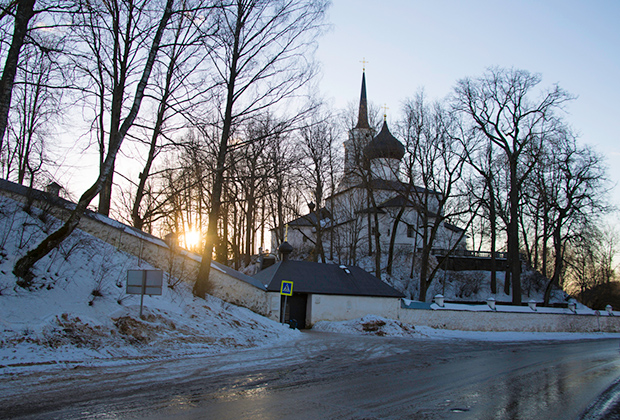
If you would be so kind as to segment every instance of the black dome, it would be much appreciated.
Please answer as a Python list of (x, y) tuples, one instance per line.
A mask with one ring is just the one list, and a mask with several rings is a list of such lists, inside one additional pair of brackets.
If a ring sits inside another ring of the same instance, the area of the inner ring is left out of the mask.
[(285, 241), (280, 245), (278, 250), (283, 254), (288, 254), (292, 252), (293, 251), (293, 247), (286, 241)]
[(368, 159), (383, 158), (402, 159), (405, 153), (405, 148), (390, 132), (387, 125), (387, 122), (384, 121), (383, 127), (378, 135), (372, 139), (364, 149), (364, 154)]

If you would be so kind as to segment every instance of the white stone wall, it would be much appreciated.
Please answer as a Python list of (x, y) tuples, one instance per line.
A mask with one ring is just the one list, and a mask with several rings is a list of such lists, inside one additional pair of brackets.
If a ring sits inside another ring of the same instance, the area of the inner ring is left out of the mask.
[(397, 319), (404, 323), (416, 326), (426, 326), (439, 329), (470, 331), (486, 331), (505, 332), (509, 331), (530, 332), (611, 332), (616, 333), (620, 332), (620, 317), (598, 315), (527, 313), (495, 312), (411, 309), (399, 308)]
[(307, 318), (306, 323), (310, 326), (320, 321), (341, 321), (359, 318), (369, 314), (374, 314), (388, 318), (396, 319), (398, 315), (398, 309), (400, 306), (400, 299), (396, 298), (380, 297), (348, 296), (341, 296), (313, 294), (308, 296)]

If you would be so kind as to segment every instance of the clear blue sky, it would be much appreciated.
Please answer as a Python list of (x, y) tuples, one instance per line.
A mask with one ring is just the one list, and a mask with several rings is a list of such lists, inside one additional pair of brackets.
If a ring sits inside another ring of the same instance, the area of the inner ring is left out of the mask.
[[(332, 100), (335, 107), (344, 107), (349, 101), (358, 101), (363, 58), (367, 59), (366, 70), (368, 99), (377, 105), (388, 104), (388, 121), (397, 120), (403, 101), (422, 87), (430, 98), (440, 98), (448, 94), (459, 78), (481, 75), (488, 66), (512, 67), (542, 74), (542, 87), (556, 83), (579, 98), (569, 105), (566, 118), (580, 135), (581, 141), (592, 145), (606, 157), (611, 182), (620, 184), (620, 136), (617, 131), (620, 113), (620, 0), (541, 0), (537, 1), (477, 0), (334, 0), (329, 12), (332, 29), (320, 40), (317, 55), (322, 64), (321, 95)], [(620, 208), (620, 185), (612, 191), (612, 202)]]

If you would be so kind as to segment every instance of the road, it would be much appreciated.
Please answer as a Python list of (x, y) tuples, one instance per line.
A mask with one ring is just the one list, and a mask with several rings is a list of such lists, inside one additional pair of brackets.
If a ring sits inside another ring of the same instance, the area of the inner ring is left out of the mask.
[(113, 366), (86, 367), (26, 374), (0, 375), (0, 418), (41, 419), (269, 419), (556, 419), (579, 419), (586, 408), (602, 394), (599, 407), (618, 394), (617, 386), (604, 393), (620, 376), (619, 343), (617, 339), (504, 343), (457, 340), (433, 340), (344, 335), (308, 332), (297, 339), (279, 347), (245, 350), (223, 355), (186, 357), (174, 360), (145, 360)]

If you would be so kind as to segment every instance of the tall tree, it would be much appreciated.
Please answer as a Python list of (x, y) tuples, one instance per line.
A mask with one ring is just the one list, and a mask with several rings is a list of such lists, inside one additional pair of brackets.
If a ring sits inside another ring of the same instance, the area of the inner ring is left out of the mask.
[(13, 273), (20, 278), (19, 285), (26, 287), (30, 287), (32, 276), (31, 270), (34, 264), (55, 248), (75, 230), (88, 205), (101, 190), (114, 168), (115, 159), (123, 140), (138, 114), (140, 107), (156, 56), (159, 50), (161, 38), (170, 18), (173, 13), (173, 6), (174, 0), (167, 0), (162, 16), (157, 26), (140, 79), (137, 85), (133, 103), (126, 117), (110, 141), (110, 146), (96, 181), (80, 198), (76, 206), (65, 223), (56, 231), (43, 240), (37, 247), (27, 252), (27, 254), (19, 259), (14, 266)]
[(321, 258), (321, 262), (327, 262), (323, 243), (324, 239), (323, 234), (324, 227), (322, 222), (324, 213), (324, 199), (330, 192), (329, 174), (335, 172), (334, 163), (334, 145), (336, 138), (335, 127), (328, 117), (315, 114), (300, 131), (300, 144), (305, 163), (303, 171), (315, 206), (314, 211), (315, 215), (314, 219), (316, 233), (315, 256)]
[(549, 303), (552, 284), (559, 286), (563, 270), (564, 254), (566, 243), (576, 232), (575, 228), (585, 224), (592, 224), (600, 214), (605, 213), (606, 207), (602, 197), (604, 176), (604, 169), (601, 164), (602, 158), (587, 147), (579, 148), (570, 133), (566, 133), (561, 146), (553, 149), (551, 179), (545, 180), (553, 186), (553, 192), (548, 197), (550, 208), (554, 257), (554, 268), (553, 275), (548, 283), (544, 297), (545, 304)]
[(314, 74), (314, 69), (309, 58), (310, 49), (322, 27), (322, 22), (327, 4), (325, 0), (235, 0), (231, 2), (218, 2), (217, 6), (220, 22), (220, 30), (212, 39), (214, 47), (209, 54), (217, 79), (215, 83), (221, 86), (222, 92), (219, 126), (221, 133), (217, 154), (207, 232), (202, 260), (193, 291), (195, 295), (204, 298), (209, 288), (209, 277), (214, 245), (217, 241), (217, 228), (220, 215), (226, 160), (232, 135), (239, 123), (255, 112), (267, 109), (277, 104), (283, 106), (282, 100), (291, 96), (307, 83)]
[[(404, 171), (407, 178), (407, 197), (413, 204), (418, 214), (418, 221), (414, 228), (418, 230), (419, 243), (415, 242), (414, 246), (421, 249), (419, 256), (420, 265), (419, 276), (419, 300), (425, 301), (427, 292), (443, 261), (461, 244), (466, 230), (472, 221), (476, 211), (462, 204), (462, 199), (467, 196), (464, 186), (464, 167), (465, 161), (464, 140), (458, 141), (458, 127), (454, 114), (449, 112), (439, 103), (431, 105), (426, 103), (423, 92), (404, 103), (405, 120), (402, 124), (406, 150)], [(440, 257), (437, 266), (431, 266), (431, 252), (433, 248), (447, 248), (447, 253)], [(448, 222), (455, 222), (464, 217), (465, 229), (456, 229)], [(455, 236), (448, 235), (448, 231), (455, 231)]]
[(454, 93), (454, 105), (456, 109), (469, 117), (474, 127), (502, 152), (507, 162), (509, 191), (508, 254), (512, 285), (512, 299), (514, 303), (521, 303), (522, 296), (520, 277), (521, 271), (519, 230), (520, 206), (523, 185), (533, 169), (537, 158), (548, 134), (554, 132), (558, 123), (556, 113), (571, 96), (556, 85), (541, 94), (540, 98), (532, 99), (536, 88), (541, 80), (541, 76), (523, 70), (491, 68), (482, 76), (476, 79), (466, 78), (458, 81)]
[(35, 0), (19, 0), (8, 5), (6, 12), (8, 15), (10, 9), (16, 6), (13, 34), (10, 47), (8, 52), (0, 82), (0, 150), (2, 150), (4, 137), (6, 132), (14, 82), (21, 50), (28, 31), (28, 25), (35, 13), (34, 8)]
[[(136, 89), (149, 56), (149, 50), (160, 21), (157, 13), (166, 6), (162, 0), (155, 2), (144, 0), (113, 0), (109, 1), (81, 2), (81, 12), (74, 15), (75, 36), (81, 50), (75, 56), (75, 67), (84, 77), (85, 88), (83, 88), (85, 107), (91, 107), (92, 125), (91, 134), (96, 137), (99, 154), (100, 171), (103, 171), (106, 161), (123, 125), (132, 109), (131, 104), (135, 99), (130, 93)], [(99, 193), (98, 213), (108, 215), (110, 210), (116, 157), (111, 160), (112, 167)]]
[(42, 168), (46, 155), (46, 137), (50, 132), (51, 125), (60, 113), (60, 109), (62, 90), (53, 88), (62, 76), (62, 71), (57, 60), (59, 53), (58, 44), (60, 40), (40, 37), (36, 32), (29, 36), (33, 41), (25, 47), (18, 71), (18, 82), (14, 90), (15, 101), (9, 120), (9, 131), (6, 140), (5, 154), (2, 160), (7, 180), (13, 172), (18, 183), (23, 184), (28, 176), (32, 185), (35, 173)]
[[(164, 41), (161, 53), (161, 58), (157, 61), (159, 72), (155, 74), (156, 82), (152, 83), (149, 95), (156, 110), (154, 121), (144, 121), (145, 135), (149, 140), (144, 142), (148, 149), (142, 170), (139, 175), (131, 209), (131, 219), (134, 227), (142, 229), (144, 222), (150, 218), (151, 209), (142, 207), (144, 197), (147, 193), (147, 184), (156, 158), (165, 148), (174, 145), (170, 140), (170, 131), (178, 131), (179, 121), (176, 128), (173, 120), (181, 115), (189, 113), (200, 104), (210, 87), (203, 84), (201, 75), (206, 54), (202, 45), (212, 30), (208, 4), (199, 0), (192, 4), (186, 3), (184, 13), (179, 13), (174, 16), (168, 36)], [(203, 23), (197, 26), (198, 21)], [(138, 140), (143, 136), (138, 136)]]

